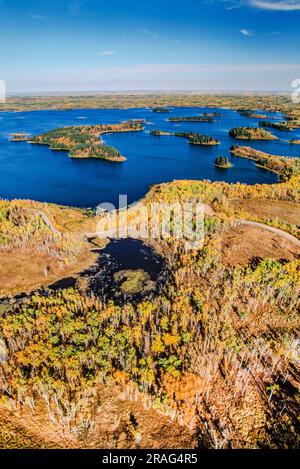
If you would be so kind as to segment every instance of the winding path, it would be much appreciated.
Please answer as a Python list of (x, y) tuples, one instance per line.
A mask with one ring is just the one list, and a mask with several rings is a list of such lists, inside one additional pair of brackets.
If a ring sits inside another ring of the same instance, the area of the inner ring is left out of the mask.
[(37, 209), (32, 209), (32, 212), (36, 214), (37, 215), (39, 215), (48, 226), (52, 232), (52, 233), (57, 234), (62, 234), (54, 225), (49, 218), (46, 213), (41, 210)]
[[(300, 240), (294, 236), (282, 230), (263, 223), (242, 219), (236, 219), (237, 225), (243, 225), (250, 226), (262, 229), (273, 233), (287, 240), (300, 247)], [(49, 227), (54, 234), (62, 234), (54, 225), (49, 218), (46, 213), (41, 210), (33, 209), (32, 211), (36, 214), (40, 216), (43, 220)], [(205, 214), (211, 215), (215, 214), (215, 212), (210, 205), (205, 204), (204, 208)]]
[(237, 219), (238, 224), (251, 226), (263, 229), (271, 232), (293, 243), (299, 247), (300, 247), (300, 240), (294, 236), (282, 230), (262, 223), (241, 219)]

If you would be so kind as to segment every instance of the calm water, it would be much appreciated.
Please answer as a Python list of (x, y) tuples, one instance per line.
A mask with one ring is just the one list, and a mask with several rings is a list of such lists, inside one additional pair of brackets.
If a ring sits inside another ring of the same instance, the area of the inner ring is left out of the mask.
[[(217, 155), (229, 155), (229, 147), (237, 141), (228, 137), (228, 132), (232, 127), (248, 125), (256, 127), (258, 120), (242, 117), (234, 111), (221, 109), (222, 115), (213, 123), (168, 123), (168, 117), (178, 115), (190, 115), (219, 109), (193, 108), (176, 108), (169, 114), (153, 113), (150, 109), (108, 110), (41, 111), (17, 113), (7, 112), (0, 113), (0, 198), (24, 198), (82, 207), (93, 207), (102, 202), (109, 202), (117, 204), (119, 194), (128, 194), (128, 202), (131, 203), (144, 195), (152, 184), (179, 179), (198, 179), (223, 180), (228, 182), (261, 183), (274, 183), (277, 179), (276, 175), (257, 168), (253, 162), (237, 158), (230, 158), (235, 166), (227, 171), (215, 168), (213, 163)], [(104, 139), (107, 144), (115, 146), (128, 160), (123, 163), (113, 163), (100, 160), (71, 160), (65, 152), (55, 152), (44, 146), (31, 145), (25, 142), (13, 143), (8, 141), (9, 133), (21, 131), (37, 134), (58, 127), (69, 125), (81, 125), (101, 123), (115, 123), (138, 118), (146, 118), (145, 130), (141, 132), (105, 135)], [(185, 139), (167, 136), (163, 137), (156, 137), (149, 135), (150, 130), (157, 128), (174, 131), (190, 130), (214, 136), (221, 141), (221, 145), (214, 147), (191, 146)], [(270, 153), (293, 156), (300, 156), (300, 147), (280, 141), (250, 142), (253, 147)], [(282, 139), (300, 138), (300, 129), (292, 132), (272, 131)], [(281, 119), (281, 114), (273, 114), (277, 120)]]
[[(143, 243), (142, 241), (130, 238), (125, 239), (116, 239), (111, 241), (101, 252), (97, 265), (86, 273), (81, 274), (89, 278), (89, 288), (97, 295), (107, 298), (112, 298), (122, 303), (128, 296), (138, 301), (158, 290), (161, 284), (165, 282), (165, 276), (167, 272), (165, 263), (161, 257), (151, 248)], [(115, 279), (114, 274), (122, 270), (135, 270), (140, 268), (149, 275), (148, 286), (140, 291), (130, 295), (123, 295), (120, 285)]]

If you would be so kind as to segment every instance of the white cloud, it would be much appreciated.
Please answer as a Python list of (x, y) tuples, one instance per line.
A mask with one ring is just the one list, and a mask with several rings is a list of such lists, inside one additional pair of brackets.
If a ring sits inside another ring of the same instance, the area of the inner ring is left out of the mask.
[(156, 39), (159, 37), (158, 34), (148, 29), (144, 28), (140, 29), (139, 32), (143, 34), (153, 38)]
[(252, 36), (253, 34), (250, 30), (246, 29), (241, 29), (240, 32), (242, 35), (247, 36)]
[(33, 77), (31, 73), (9, 79), (9, 92), (22, 91), (36, 91), (40, 90), (49, 91), (53, 90), (80, 91), (85, 91), (164, 90), (179, 90), (226, 91), (284, 91), (291, 92), (291, 77), (300, 77), (300, 64), (168, 64), (138, 64), (131, 66), (103, 66), (93, 70), (79, 70), (68, 74), (56, 71), (49, 72), (46, 78), (43, 71)]
[(97, 55), (102, 56), (110, 56), (116, 53), (115, 52), (114, 50), (104, 50), (98, 53), (97, 54)]
[(38, 14), (30, 14), (29, 16), (33, 19), (38, 20), (42, 20), (46, 19), (46, 17)]
[(249, 1), (250, 5), (254, 6), (260, 9), (268, 10), (273, 11), (295, 11), (300, 10), (300, 1), (298, 0), (283, 0), (279, 1), (265, 0), (251, 0)]
[(300, 10), (300, 0), (218, 0), (223, 3), (224, 3), (227, 10), (231, 10), (244, 7), (253, 7), (264, 10), (269, 11), (281, 11), (285, 12), (294, 11)]
[(102, 67), (91, 72), (96, 74), (98, 73), (116, 77), (121, 76), (129, 76), (159, 74), (157, 75), (164, 74), (183, 75), (207, 73), (266, 73), (289, 72), (300, 73), (300, 64), (223, 64), (219, 65), (215, 64), (138, 64), (133, 66), (124, 66)]

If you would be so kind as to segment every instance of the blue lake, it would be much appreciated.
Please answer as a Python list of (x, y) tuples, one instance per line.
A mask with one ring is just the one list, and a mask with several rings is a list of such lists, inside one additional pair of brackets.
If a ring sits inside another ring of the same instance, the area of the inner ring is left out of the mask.
[[(119, 194), (128, 194), (128, 204), (142, 197), (152, 184), (181, 179), (208, 179), (212, 181), (240, 182), (251, 184), (277, 182), (277, 176), (270, 172), (257, 168), (254, 162), (229, 156), (229, 149), (232, 144), (244, 144), (274, 154), (300, 157), (300, 147), (281, 141), (260, 141), (238, 142), (228, 136), (228, 131), (235, 126), (257, 126), (259, 120), (240, 116), (237, 112), (225, 109), (189, 108), (172, 108), (169, 114), (154, 113), (149, 109), (107, 110), (40, 111), (19, 113), (11, 112), (0, 112), (0, 198), (23, 198), (81, 207), (93, 207), (103, 202), (118, 203)], [(145, 131), (138, 132), (103, 135), (105, 143), (116, 147), (128, 160), (123, 163), (114, 163), (101, 160), (78, 160), (70, 159), (66, 152), (53, 152), (46, 146), (31, 145), (26, 142), (13, 143), (8, 141), (10, 133), (24, 131), (35, 135), (61, 126), (122, 122), (126, 119), (146, 119)], [(219, 146), (210, 147), (190, 145), (185, 139), (170, 136), (156, 137), (149, 135), (150, 129), (158, 129), (174, 131), (193, 131), (214, 136), (222, 142)], [(223, 114), (213, 123), (170, 123), (167, 119), (171, 116), (180, 116), (219, 111)], [(214, 159), (220, 155), (229, 157), (235, 167), (228, 170), (217, 169), (214, 165)], [(269, 129), (282, 140), (300, 139), (300, 129), (290, 132), (284, 132)], [(282, 116), (278, 113), (269, 115), (276, 119), (282, 120)]]

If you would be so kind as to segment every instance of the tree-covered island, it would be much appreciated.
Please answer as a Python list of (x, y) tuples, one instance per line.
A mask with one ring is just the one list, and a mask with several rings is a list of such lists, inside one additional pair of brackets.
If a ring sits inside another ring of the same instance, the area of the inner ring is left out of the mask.
[(256, 166), (276, 173), (280, 176), (280, 180), (285, 182), (289, 180), (294, 177), (299, 177), (300, 173), (300, 159), (291, 157), (284, 156), (274, 155), (261, 151), (255, 149), (250, 147), (242, 146), (232, 146), (230, 149), (231, 154), (234, 156), (253, 160), (256, 162)]
[[(41, 144), (48, 145), (51, 150), (69, 151), (69, 158), (96, 158), (103, 159), (115, 162), (121, 162), (127, 159), (120, 154), (118, 150), (111, 146), (104, 145), (99, 137), (101, 134), (117, 132), (139, 131), (143, 129), (143, 123), (139, 121), (129, 121), (120, 124), (75, 126), (66, 127), (55, 129), (39, 135), (26, 139), (29, 143), (36, 144)], [(19, 139), (13, 141), (21, 141)]]
[(174, 133), (166, 131), (164, 131), (157, 129), (155, 129), (150, 131), (150, 135), (155, 136), (163, 136), (174, 135)]
[(151, 131), (150, 130), (150, 134), (154, 136), (171, 136), (187, 138), (190, 144), (201, 145), (217, 145), (221, 143), (218, 140), (211, 136), (206, 135), (194, 132), (173, 132), (163, 131), (156, 129)]
[(211, 123), (215, 121), (211, 115), (200, 115), (198, 116), (180, 116), (170, 117), (168, 120), (171, 122), (207, 122)]
[(152, 109), (153, 112), (158, 113), (170, 113), (170, 109), (169, 109), (165, 107), (156, 107)]
[(275, 129), (285, 131), (290, 131), (295, 129), (296, 127), (293, 121), (272, 122), (265, 121), (260, 121), (259, 124), (259, 126), (264, 127), (274, 128)]
[(254, 118), (265, 119), (269, 117), (265, 114), (259, 113), (257, 111), (249, 109), (245, 109), (241, 108), (242, 109), (238, 109), (237, 111), (241, 116), (249, 118)]
[(216, 158), (214, 164), (217, 167), (223, 169), (227, 169), (233, 166), (229, 161), (228, 158), (223, 156), (220, 156)]
[(272, 133), (260, 128), (254, 127), (237, 127), (235, 128), (234, 128), (229, 131), (229, 135), (234, 138), (240, 140), (274, 140), (279, 139), (274, 135)]

